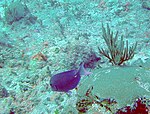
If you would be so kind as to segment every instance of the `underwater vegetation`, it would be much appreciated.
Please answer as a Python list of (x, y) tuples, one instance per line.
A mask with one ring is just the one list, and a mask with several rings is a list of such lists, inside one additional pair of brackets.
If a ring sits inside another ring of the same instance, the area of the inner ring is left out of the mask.
[(125, 61), (129, 61), (128, 60), (133, 58), (134, 57), (134, 53), (137, 46), (137, 41), (133, 46), (129, 47), (128, 45), (128, 41), (127, 40), (125, 44), (123, 40), (123, 36), (122, 35), (119, 43), (118, 38), (118, 30), (117, 33), (116, 32), (115, 37), (112, 31), (110, 29), (108, 24), (107, 23), (107, 28), (104, 27), (102, 23), (103, 40), (104, 38), (106, 45), (107, 43), (108, 50), (104, 50), (103, 48), (101, 49), (98, 47), (100, 54), (101, 54), (108, 58), (110, 62), (114, 65), (122, 65)]

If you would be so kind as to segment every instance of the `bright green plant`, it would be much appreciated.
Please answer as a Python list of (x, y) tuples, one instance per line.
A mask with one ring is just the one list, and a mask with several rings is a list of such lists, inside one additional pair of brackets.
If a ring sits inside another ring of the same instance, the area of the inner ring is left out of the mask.
[(107, 23), (107, 28), (104, 27), (102, 23), (102, 27), (103, 37), (108, 48), (108, 50), (104, 50), (102, 47), (101, 49), (98, 47), (100, 53), (109, 59), (110, 62), (114, 65), (122, 65), (125, 61), (129, 61), (128, 60), (133, 58), (135, 53), (135, 50), (137, 46), (137, 42), (132, 46), (129, 47), (128, 45), (128, 41), (126, 41), (126, 44), (123, 40), (123, 36), (122, 35), (119, 42), (118, 39), (118, 30), (117, 33), (116, 32), (115, 37), (112, 31), (110, 29), (108, 24)]

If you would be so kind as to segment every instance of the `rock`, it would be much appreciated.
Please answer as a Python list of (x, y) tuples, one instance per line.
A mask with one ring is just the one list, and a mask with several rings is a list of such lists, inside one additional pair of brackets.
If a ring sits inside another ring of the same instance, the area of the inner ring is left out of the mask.
[(131, 104), (134, 98), (146, 95), (150, 96), (150, 83), (149, 85), (150, 79), (150, 70), (147, 70), (143, 68), (137, 67), (113, 67), (109, 68), (103, 68), (94, 70), (90, 76), (86, 77), (84, 77), (83, 82), (81, 80), (78, 90), (79, 95), (84, 95), (87, 89), (88, 88), (92, 86), (93, 86), (93, 94), (103, 98), (110, 98), (110, 97), (115, 99), (121, 107), (128, 105), (126, 104)]
[(150, 10), (150, 1), (145, 1), (142, 3), (142, 7), (148, 10)]
[(7, 92), (6, 88), (4, 88), (1, 84), (0, 86), (0, 98), (8, 97), (8, 90)]
[(10, 25), (15, 22), (21, 20), (23, 18), (25, 18), (25, 21), (28, 22), (29, 20), (29, 22), (34, 24), (36, 19), (38, 18), (34, 16), (30, 13), (30, 12), (27, 6), (23, 4), (19, 1), (18, 1), (11, 3), (5, 10), (5, 19), (6, 23)]

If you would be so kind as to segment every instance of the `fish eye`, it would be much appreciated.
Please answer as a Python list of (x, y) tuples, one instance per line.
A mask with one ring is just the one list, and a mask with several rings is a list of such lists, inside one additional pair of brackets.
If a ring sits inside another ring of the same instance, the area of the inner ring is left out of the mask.
[(55, 87), (51, 84), (50, 83), (51, 88), (53, 88)]
[(52, 90), (57, 91), (58, 90), (57, 86), (56, 86), (52, 84), (50, 84), (50, 85), (52, 89)]

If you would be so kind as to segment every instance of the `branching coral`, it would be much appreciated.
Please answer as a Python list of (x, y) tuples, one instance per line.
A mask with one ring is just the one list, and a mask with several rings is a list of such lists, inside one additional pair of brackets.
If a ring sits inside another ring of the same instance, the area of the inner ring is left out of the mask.
[(129, 61), (128, 60), (133, 58), (135, 53), (134, 53), (137, 46), (137, 41), (133, 46), (129, 47), (128, 45), (128, 41), (126, 41), (126, 44), (123, 40), (123, 36), (122, 35), (119, 43), (118, 38), (118, 30), (117, 33), (116, 32), (115, 37), (112, 31), (110, 29), (108, 23), (107, 26), (107, 31), (103, 25), (102, 23), (102, 27), (103, 37), (104, 38), (106, 45), (107, 43), (108, 50), (104, 50), (103, 48), (101, 49), (98, 47), (100, 53), (109, 59), (110, 62), (114, 65), (122, 65), (125, 61)]

